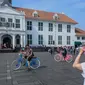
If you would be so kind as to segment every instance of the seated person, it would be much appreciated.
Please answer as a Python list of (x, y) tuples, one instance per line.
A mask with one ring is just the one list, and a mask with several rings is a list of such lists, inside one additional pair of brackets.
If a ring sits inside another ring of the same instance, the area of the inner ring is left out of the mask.
[[(33, 50), (27, 45), (25, 49), (24, 56), (24, 58), (28, 60), (29, 61), (28, 64), (28, 68), (30, 68), (29, 63), (34, 56)], [(24, 65), (25, 65), (25, 64), (24, 63)]]
[(62, 54), (65, 60), (67, 53), (67, 51), (65, 47), (64, 46)]
[(25, 49), (25, 57), (24, 55), (25, 59), (28, 59), (29, 63), (34, 56), (33, 50), (27, 45)]

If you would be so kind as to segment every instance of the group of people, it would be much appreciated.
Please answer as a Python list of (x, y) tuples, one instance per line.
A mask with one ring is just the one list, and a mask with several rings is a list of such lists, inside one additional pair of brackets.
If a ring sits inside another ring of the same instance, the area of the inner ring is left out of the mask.
[[(82, 71), (82, 75), (84, 78), (84, 85), (85, 85), (85, 62), (81, 63), (80, 62), (81, 55), (82, 55), (84, 51), (85, 53), (85, 47), (84, 45), (81, 49), (80, 47), (80, 51), (73, 64), (73, 68), (75, 68), (81, 71)], [(22, 48), (20, 51), (21, 54), (24, 54), (24, 58), (28, 60), (30, 63), (30, 61), (34, 56), (33, 50), (31, 49), (29, 45), (26, 45), (25, 49)], [(65, 58), (67, 54), (67, 52), (66, 47), (64, 47), (62, 48), (63, 52), (62, 54)]]
[[(80, 58), (81, 58), (83, 53), (85, 53), (85, 45), (81, 46), (83, 47), (77, 47), (81, 50), (77, 52), (79, 53), (78, 54), (73, 64), (73, 68), (75, 68), (81, 71), (83, 73), (81, 73), (84, 79), (84, 84), (82, 85), (85, 85), (85, 62), (80, 63)], [(57, 48), (57, 51), (59, 54), (62, 50), (62, 54), (65, 59), (66, 56), (68, 51), (71, 51), (73, 49), (74, 54), (76, 53), (74, 52), (78, 49), (76, 48), (71, 48), (73, 47), (69, 48), (68, 48), (64, 46), (64, 47)]]
[(2, 44), (1, 47), (2, 49), (7, 48), (11, 48), (12, 49), (13, 48), (12, 44), (6, 43)]
[(64, 58), (65, 58), (67, 54), (67, 49), (65, 45), (64, 47), (58, 48), (57, 47), (57, 52), (60, 53), (61, 52)]
[(73, 52), (75, 55), (76, 48), (73, 46), (68, 46), (70, 47), (66, 46), (61, 46), (63, 47), (59, 47), (55, 48), (58, 50), (55, 50), (59, 53), (62, 49), (63, 50), (64, 47), (68, 52), (72, 54)]

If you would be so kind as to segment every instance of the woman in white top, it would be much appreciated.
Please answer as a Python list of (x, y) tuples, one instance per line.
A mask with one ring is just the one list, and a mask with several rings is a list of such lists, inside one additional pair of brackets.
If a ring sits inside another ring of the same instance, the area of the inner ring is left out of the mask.
[(82, 54), (85, 50), (84, 51), (85, 47), (85, 46), (81, 48), (80, 47), (80, 51), (73, 64), (73, 68), (75, 68), (81, 71), (82, 73), (82, 75), (84, 79), (84, 84), (82, 85), (85, 85), (85, 62), (81, 63), (80, 64), (80, 59)]

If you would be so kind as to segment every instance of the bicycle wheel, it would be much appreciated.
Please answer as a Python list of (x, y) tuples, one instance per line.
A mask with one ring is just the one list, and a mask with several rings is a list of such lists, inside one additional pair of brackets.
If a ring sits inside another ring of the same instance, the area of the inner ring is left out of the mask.
[(72, 55), (67, 55), (68, 57), (69, 58), (65, 60), (69, 63), (72, 62), (73, 58)]
[(58, 54), (57, 53), (54, 57), (54, 60), (58, 62), (61, 61), (60, 55)]
[(37, 58), (33, 58), (30, 62), (30, 67), (33, 69), (38, 69), (36, 68), (40, 67), (40, 60)]
[(17, 70), (21, 67), (21, 63), (16, 60), (14, 60), (11, 65), (11, 69), (13, 70)]

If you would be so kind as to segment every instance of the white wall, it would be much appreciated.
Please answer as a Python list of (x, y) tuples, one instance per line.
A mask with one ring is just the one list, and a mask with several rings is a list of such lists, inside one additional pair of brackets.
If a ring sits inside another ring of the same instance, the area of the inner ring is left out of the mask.
[[(82, 37), (85, 37), (85, 36), (75, 36), (75, 41), (81, 42), (85, 42), (85, 40), (82, 40)], [(78, 39), (77, 41), (77, 37), (80, 37), (79, 41)]]
[[(32, 23), (33, 27), (31, 31), (29, 30), (27, 30), (27, 26), (26, 27), (27, 32), (26, 30), (26, 36), (28, 34), (32, 34), (33, 42), (32, 40), (33, 44), (34, 45), (38, 45), (38, 35), (41, 34), (43, 35), (43, 44), (47, 46), (55, 46), (55, 45), (57, 46), (61, 46), (61, 45), (58, 45), (58, 36), (61, 35), (62, 36), (62, 46), (65, 46), (66, 45), (67, 47), (67, 36), (71, 36), (71, 45), (69, 46), (74, 46), (75, 34), (75, 29), (73, 24), (65, 23), (58, 23), (56, 22), (57, 23), (53, 22), (50, 23), (53, 23), (53, 31), (51, 32), (47, 30), (49, 29), (48, 25), (50, 22), (51, 21), (44, 21), (34, 20), (28, 19), (25, 21), (29, 20), (27, 21), (32, 21)], [(54, 45), (48, 45), (48, 35), (53, 35), (53, 40), (57, 42), (54, 43), (56, 44)], [(43, 31), (38, 31), (38, 22), (43, 22)], [(62, 24), (62, 32), (58, 32), (58, 24)], [(67, 25), (71, 25), (71, 33), (67, 33)], [(56, 23), (56, 27), (55, 26)], [(25, 37), (27, 38), (27, 36)], [(27, 39), (26, 40), (27, 43)]]

